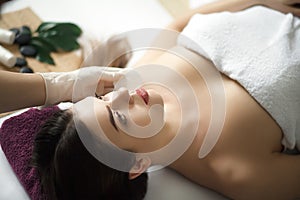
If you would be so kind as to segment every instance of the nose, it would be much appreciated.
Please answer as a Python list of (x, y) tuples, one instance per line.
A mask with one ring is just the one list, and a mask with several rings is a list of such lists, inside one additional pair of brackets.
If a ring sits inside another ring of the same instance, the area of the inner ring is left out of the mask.
[(124, 99), (129, 99), (130, 95), (129, 97), (129, 91), (125, 88), (121, 88), (118, 90), (113, 92), (112, 94), (111, 101), (113, 102), (124, 101)]
[(128, 89), (124, 88), (120, 88), (119, 90), (112, 92), (111, 97), (110, 97), (112, 109), (116, 109), (122, 107), (123, 105), (127, 105), (133, 103), (133, 99), (130, 95)]

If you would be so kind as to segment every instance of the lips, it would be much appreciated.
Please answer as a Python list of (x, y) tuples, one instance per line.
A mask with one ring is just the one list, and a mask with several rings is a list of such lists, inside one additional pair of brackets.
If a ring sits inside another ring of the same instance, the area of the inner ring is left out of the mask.
[(137, 95), (139, 95), (144, 101), (146, 105), (148, 104), (149, 100), (149, 95), (145, 89), (141, 88), (140, 88), (136, 90)]

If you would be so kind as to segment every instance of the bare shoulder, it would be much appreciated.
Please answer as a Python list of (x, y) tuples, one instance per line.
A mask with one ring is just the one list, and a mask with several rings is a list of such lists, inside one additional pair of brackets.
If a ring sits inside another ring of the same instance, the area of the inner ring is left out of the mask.
[[(281, 175), (288, 172), (279, 173), (280, 169), (276, 168), (277, 162), (280, 163), (279, 158), (272, 152), (280, 152), (281, 148), (281, 130), (271, 117), (265, 111), (242, 87), (235, 82), (225, 77), (224, 82), (226, 93), (226, 117), (223, 129), (219, 139), (211, 152), (203, 159), (198, 158), (198, 152), (203, 140), (200, 136), (178, 162), (175, 169), (191, 180), (199, 184), (217, 191), (233, 199), (274, 199), (278, 198), (272, 193), (274, 189), (278, 189), (278, 195), (286, 196), (285, 192), (290, 190), (280, 189), (280, 184)], [(289, 183), (290, 180), (286, 180), (287, 185), (295, 183)], [(273, 183), (274, 179), (279, 181)], [(274, 177), (271, 175), (277, 173)], [(267, 198), (260, 198), (263, 196)]]
[(227, 101), (226, 118), (222, 134), (212, 152), (208, 161), (210, 176), (208, 179), (213, 179), (209, 186), (210, 187), (233, 199), (292, 199), (296, 199), (300, 197), (300, 155), (293, 156), (280, 153), (282, 133), (280, 128), (270, 115), (237, 83), (231, 80), (224, 80)]
[(229, 79), (224, 79), (224, 83), (226, 92), (226, 116), (220, 141), (216, 147), (219, 152), (224, 152), (224, 149), (229, 151), (231, 148), (234, 152), (236, 151), (255, 154), (275, 152), (275, 151), (279, 152), (282, 148), (281, 142), (282, 138), (282, 132), (279, 126), (271, 116), (240, 84), (233, 80)]
[[(282, 136), (281, 129), (267, 112), (239, 85), (231, 80), (225, 81), (227, 102), (226, 117), (223, 130), (218, 142), (215, 146), (209, 157), (209, 166), (211, 175), (214, 179), (210, 186), (218, 191), (231, 198), (236, 199), (278, 199), (279, 195), (285, 196), (285, 190), (280, 190), (280, 176), (279, 169), (275, 168), (275, 160), (277, 163), (278, 158), (274, 152), (280, 152), (281, 148), (281, 140)], [(274, 197), (272, 192), (275, 188), (278, 189), (278, 195)], [(278, 185), (272, 181), (277, 180)], [(272, 173), (278, 173), (273, 177)]]

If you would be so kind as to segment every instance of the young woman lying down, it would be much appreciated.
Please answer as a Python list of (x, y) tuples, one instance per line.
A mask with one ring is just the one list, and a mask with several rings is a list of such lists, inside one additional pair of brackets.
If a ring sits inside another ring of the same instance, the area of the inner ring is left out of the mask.
[[(300, 30), (299, 9), (286, 4), (298, 2), (228, 0), (210, 4), (193, 11), (170, 25), (167, 30), (161, 30), (155, 47), (169, 42), (175, 46), (167, 45), (169, 49), (149, 50), (144, 57), (121, 77), (113, 92), (108, 92), (96, 90), (94, 97), (83, 98), (67, 110), (61, 110), (54, 106), (41, 110), (29, 110), (42, 116), (44, 111), (48, 117), (31, 122), (43, 126), (28, 132), (25, 137), (35, 138), (32, 157), (27, 159), (34, 168), (41, 184), (38, 194), (50, 199), (143, 199), (147, 189), (147, 171), (155, 170), (154, 166), (167, 166), (198, 184), (212, 189), (232, 199), (300, 199), (300, 155), (289, 155), (284, 152), (299, 148), (300, 136), (300, 89), (300, 61), (299, 54)], [(13, 136), (8, 135), (9, 129), (15, 121), (8, 121), (3, 124), (1, 131), (1, 141), (10, 141)], [(82, 91), (81, 82), (77, 80), (74, 86), (73, 97)], [(43, 74), (46, 86), (55, 82), (55, 78)], [(4, 143), (0, 143), (5, 153), (10, 154), (9, 147)], [(141, 84), (131, 84), (136, 77), (141, 78)], [(181, 34), (170, 30), (182, 31)]]

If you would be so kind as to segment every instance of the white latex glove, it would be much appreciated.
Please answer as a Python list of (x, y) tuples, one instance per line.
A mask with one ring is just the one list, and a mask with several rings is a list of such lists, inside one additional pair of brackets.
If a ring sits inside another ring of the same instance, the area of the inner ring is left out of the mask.
[(98, 67), (94, 66), (90, 67), (81, 68), (77, 70), (69, 72), (57, 72), (43, 73), (39, 73), (43, 78), (45, 82), (46, 96), (45, 105), (51, 105), (59, 103), (65, 101), (69, 101), (76, 102), (88, 96), (102, 95), (112, 91), (114, 87), (114, 83), (120, 79), (129, 69), (125, 69), (113, 67)]
[(128, 62), (132, 56), (130, 52), (131, 48), (129, 43), (126, 37), (119, 35), (115, 35), (104, 41), (100, 41), (88, 39), (88, 37), (84, 37), (79, 41), (81, 46), (83, 50), (83, 57), (84, 59), (82, 65), (83, 67), (88, 66), (106, 66), (121, 67), (125, 67)]

